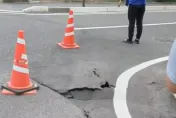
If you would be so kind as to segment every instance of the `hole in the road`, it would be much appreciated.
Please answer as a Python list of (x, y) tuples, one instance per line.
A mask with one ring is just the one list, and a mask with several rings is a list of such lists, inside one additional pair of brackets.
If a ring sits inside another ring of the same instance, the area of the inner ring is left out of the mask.
[(114, 91), (113, 90), (113, 86), (110, 86), (108, 82), (107, 81), (99, 86), (101, 86), (101, 89), (85, 88), (76, 88), (66, 91), (68, 92), (62, 93), (60, 94), (69, 99), (74, 99), (86, 101), (88, 100), (99, 99), (111, 99), (113, 96)]
[[(94, 88), (84, 87), (76, 88), (65, 90), (64, 91), (55, 89), (48, 85), (34, 79), (37, 82), (41, 85), (46, 87), (55, 92), (56, 92), (69, 99), (83, 100), (84, 101), (95, 99), (112, 99), (113, 97), (114, 90), (113, 92), (113, 90), (114, 86), (109, 84), (109, 82), (108, 81), (104, 81), (101, 83), (100, 83), (99, 87)], [(97, 78), (101, 78), (100, 75), (100, 71), (99, 73), (98, 69), (94, 68), (92, 72), (93, 72), (93, 73)]]
[[(86, 87), (78, 88), (71, 89), (66, 92), (62, 93), (60, 93), (60, 94), (69, 99), (74, 99), (88, 101), (86, 100), (99, 99), (111, 99), (113, 96), (113, 92), (114, 94), (113, 90), (114, 86), (109, 84), (106, 80), (105, 82), (101, 83), (100, 84), (101, 89), (91, 88)], [(92, 72), (93, 72), (93, 73), (96, 77), (101, 78), (100, 73), (98, 69), (94, 68)]]
[(101, 88), (109, 88), (110, 86), (108, 82), (106, 80), (105, 84), (101, 85)]
[(114, 90), (113, 88), (115, 88), (106, 81), (100, 85), (101, 89), (93, 88), (81, 87), (83, 88), (76, 88), (65, 91), (67, 92), (62, 92), (62, 93), (58, 90), (54, 89), (51, 87), (47, 85), (46, 85), (43, 83), (35, 80), (37, 83), (43, 86), (48, 88), (53, 91), (60, 94), (65, 97), (69, 99), (73, 99), (85, 101), (92, 100), (110, 99), (112, 99), (113, 98)]

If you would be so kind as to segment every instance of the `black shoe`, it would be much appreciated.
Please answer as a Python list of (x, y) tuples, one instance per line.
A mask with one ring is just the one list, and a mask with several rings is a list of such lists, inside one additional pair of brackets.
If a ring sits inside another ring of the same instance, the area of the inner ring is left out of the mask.
[(133, 44), (133, 41), (129, 40), (130, 39), (127, 39), (123, 40), (123, 42), (131, 44)]
[(138, 44), (140, 43), (138, 39), (134, 39), (136, 40), (134, 41), (137, 45)]

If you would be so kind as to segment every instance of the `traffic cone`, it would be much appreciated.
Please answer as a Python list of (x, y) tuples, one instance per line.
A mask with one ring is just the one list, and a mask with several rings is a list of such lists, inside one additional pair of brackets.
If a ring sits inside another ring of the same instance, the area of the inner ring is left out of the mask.
[(13, 69), (11, 74), (11, 78), (9, 82), (8, 82), (3, 86), (1, 86), (2, 90), (2, 94), (10, 95), (14, 95), (31, 94), (36, 94), (36, 93), (39, 88), (40, 87), (36, 85), (38, 84), (33, 84), (30, 79), (28, 64), (28, 61), (27, 56), (25, 42), (24, 37), (24, 33), (21, 29), (18, 33), (18, 36), (16, 46), (15, 55), (14, 53)]
[(74, 28), (74, 23), (73, 12), (71, 9), (69, 12), (69, 17), (67, 23), (67, 28), (66, 26), (65, 34), (64, 38), (62, 42), (58, 43), (57, 44), (63, 48), (68, 49), (75, 48), (79, 48), (80, 46), (75, 43)]

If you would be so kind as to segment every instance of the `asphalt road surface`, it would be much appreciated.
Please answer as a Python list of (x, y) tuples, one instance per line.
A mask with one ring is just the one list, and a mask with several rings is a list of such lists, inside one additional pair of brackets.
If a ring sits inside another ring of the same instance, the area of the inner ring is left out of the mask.
[[(172, 43), (176, 36), (175, 30), (176, 24), (169, 25), (145, 26), (143, 30), (143, 35), (141, 40), (141, 44), (125, 44), (121, 41), (127, 38), (127, 27), (124, 25), (128, 25), (127, 14), (82, 15), (74, 16), (75, 20), (75, 28), (116, 26), (123, 25), (125, 27), (117, 28), (77, 30), (76, 29), (75, 34), (76, 43), (82, 47), (80, 49), (66, 50), (59, 47), (55, 44), (62, 41), (63, 38), (68, 16), (35, 16), (8, 14), (0, 14), (0, 37), (1, 35), (0, 44), (0, 76), (1, 74), (0, 84), (2, 85), (10, 79), (10, 75), (12, 68), (13, 57), (18, 30), (24, 30), (27, 49), (27, 53), (29, 61), (30, 77), (42, 88), (38, 91), (36, 96), (8, 96), (0, 95), (0, 114), (1, 118), (54, 118), (58, 117), (63, 118), (117, 118), (114, 110), (113, 101), (114, 89), (118, 77), (121, 73), (130, 68), (143, 62), (160, 57), (167, 56), (171, 47)], [(172, 118), (176, 117), (176, 102), (167, 90), (164, 84), (164, 78), (166, 62), (164, 62), (145, 69), (135, 74), (130, 81), (127, 93), (127, 104), (132, 117), (133, 118)], [(175, 22), (176, 16), (176, 12), (166, 12), (158, 13), (146, 13), (144, 20), (144, 24), (151, 24)]]

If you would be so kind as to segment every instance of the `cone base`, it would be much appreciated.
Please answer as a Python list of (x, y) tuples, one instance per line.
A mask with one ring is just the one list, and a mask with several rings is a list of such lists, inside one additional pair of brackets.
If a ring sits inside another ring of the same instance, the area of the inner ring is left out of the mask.
[(21, 87), (15, 86), (14, 87), (10, 81), (6, 83), (8, 84), (6, 86), (10, 87), (12, 89), (20, 89), (18, 90), (23, 89), (21, 90), (31, 88), (33, 85), (30, 81), (29, 85), (25, 86), (21, 86), (23, 87), (19, 86)]
[(7, 95), (33, 95), (37, 93), (37, 90), (39, 90), (39, 86), (36, 85), (38, 84), (33, 84), (32, 87), (31, 87), (24, 89), (14, 89), (9, 86), (8, 86), (7, 82), (4, 86), (1, 86), (2, 91), (1, 92), (2, 94)]
[[(16, 94), (12, 92), (5, 89), (3, 89), (1, 93), (5, 95), (14, 95)], [(33, 90), (29, 92), (27, 92), (21, 95), (35, 95), (37, 92), (37, 90)]]
[(64, 43), (58, 43), (56, 44), (65, 49), (71, 49), (80, 48), (80, 46), (76, 44), (72, 46), (70, 45), (71, 46), (66, 46), (62, 44)]

